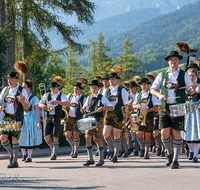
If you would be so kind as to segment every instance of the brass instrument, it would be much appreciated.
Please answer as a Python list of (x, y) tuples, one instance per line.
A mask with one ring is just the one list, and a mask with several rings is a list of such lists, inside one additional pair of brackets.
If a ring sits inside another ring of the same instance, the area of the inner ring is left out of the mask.
[(148, 101), (146, 100), (148, 99), (141, 99), (142, 102), (141, 103), (142, 107), (141, 107), (139, 115), (137, 117), (137, 124), (144, 126), (146, 126), (146, 122), (145, 124), (146, 120), (147, 106)]
[(61, 120), (61, 124), (64, 124), (68, 121), (69, 117), (67, 109), (69, 109), (65, 106), (62, 106), (62, 111)]

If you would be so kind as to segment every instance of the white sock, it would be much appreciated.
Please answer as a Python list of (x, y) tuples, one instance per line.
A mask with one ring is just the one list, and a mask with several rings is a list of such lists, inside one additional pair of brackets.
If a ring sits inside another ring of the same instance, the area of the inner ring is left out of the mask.
[(199, 146), (200, 144), (199, 143), (195, 143), (193, 144), (194, 148), (194, 153), (193, 157), (199, 158), (198, 157)]
[(190, 150), (190, 152), (194, 152), (194, 144), (192, 143), (187, 143), (188, 146)]
[(31, 160), (32, 156), (33, 149), (28, 149), (28, 158), (30, 158)]
[(21, 151), (24, 156), (26, 155), (26, 149), (22, 149), (21, 147)]

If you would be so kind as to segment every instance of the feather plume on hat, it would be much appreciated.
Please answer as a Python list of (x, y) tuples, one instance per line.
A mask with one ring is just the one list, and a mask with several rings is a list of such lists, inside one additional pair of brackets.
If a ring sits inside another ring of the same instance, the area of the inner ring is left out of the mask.
[(63, 80), (62, 77), (58, 76), (55, 76), (52, 80), (52, 82), (61, 83), (62, 83)]
[(78, 82), (83, 83), (81, 84), (87, 85), (88, 84), (88, 80), (84, 77), (82, 77), (78, 79)]
[(150, 80), (154, 81), (155, 80), (155, 76), (153, 74), (149, 73), (148, 72), (145, 76)]
[(96, 78), (99, 82), (102, 78), (102, 76), (101, 75), (97, 75)]
[(127, 89), (128, 88), (130, 88), (130, 82), (126, 81), (125, 80), (122, 84), (123, 87)]
[(27, 75), (25, 74), (27, 74), (29, 69), (28, 68), (28, 67), (25, 63), (21, 61), (17, 61), (14, 65), (14, 68), (21, 74)]
[(190, 49), (187, 43), (183, 42), (184, 41), (180, 41), (176, 43), (175, 47), (179, 49), (180, 52), (184, 52), (188, 54), (190, 54)]
[(196, 62), (199, 67), (200, 65), (200, 58), (196, 59)]
[(123, 73), (123, 68), (120, 66), (115, 66), (115, 67), (111, 69), (109, 73), (111, 73), (116, 72), (119, 76), (119, 74)]
[(141, 81), (141, 77), (137, 76), (135, 76), (135, 78), (134, 76), (132, 80), (136, 82), (137, 83)]

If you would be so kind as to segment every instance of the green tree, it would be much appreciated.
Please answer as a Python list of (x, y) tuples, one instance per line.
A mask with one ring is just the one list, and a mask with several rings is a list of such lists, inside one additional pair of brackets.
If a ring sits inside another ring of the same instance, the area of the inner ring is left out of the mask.
[(132, 78), (134, 74), (140, 74), (144, 71), (138, 71), (138, 68), (141, 66), (138, 64), (138, 60), (137, 58), (131, 50), (130, 48), (133, 46), (134, 42), (135, 41), (130, 42), (129, 39), (130, 37), (128, 36), (125, 40), (122, 46), (121, 46), (124, 50), (123, 54), (115, 58), (115, 60), (117, 64), (118, 62), (123, 69), (123, 73), (119, 76), (123, 79), (121, 80), (125, 80), (130, 81)]

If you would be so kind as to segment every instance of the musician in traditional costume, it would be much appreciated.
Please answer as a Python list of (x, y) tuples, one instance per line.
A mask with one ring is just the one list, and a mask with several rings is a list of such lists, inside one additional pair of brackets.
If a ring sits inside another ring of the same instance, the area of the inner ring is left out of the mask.
[[(200, 85), (198, 85), (196, 89), (196, 93), (194, 95), (190, 95), (186, 94), (186, 103), (191, 103), (194, 107), (193, 106), (194, 109), (192, 113), (186, 115), (185, 118), (185, 129), (186, 130), (182, 131), (182, 138), (186, 141), (189, 148), (190, 149), (189, 160), (193, 160), (194, 163), (198, 162), (198, 153), (200, 146), (200, 106), (199, 102), (200, 98)], [(191, 78), (191, 80), (193, 84), (197, 83), (197, 70), (193, 68), (186, 69), (189, 74)]]
[[(83, 118), (83, 114), (80, 111), (80, 110), (85, 103), (86, 99), (81, 93), (83, 87), (81, 82), (77, 82), (74, 86), (74, 93), (71, 93), (67, 95), (70, 105), (69, 110), (69, 116), (68, 120), (64, 125), (64, 130), (67, 141), (68, 141), (72, 148), (71, 157), (73, 158), (77, 158), (78, 154), (79, 145), (80, 143), (80, 139), (79, 134), (80, 132), (77, 125), (77, 120), (81, 119)], [(73, 137), (72, 135), (73, 132)]]
[[(142, 92), (141, 90), (140, 94), (139, 92), (135, 99), (133, 105), (133, 109), (138, 109), (137, 114), (139, 118), (141, 113), (142, 114), (143, 114), (142, 117), (147, 119), (146, 120), (142, 119), (139, 124), (139, 128), (137, 132), (136, 131), (136, 136), (138, 141), (141, 146), (141, 150), (140, 157), (144, 157), (144, 159), (149, 159), (149, 150), (151, 143), (151, 139), (150, 137), (153, 131), (153, 123), (154, 113), (158, 108), (158, 103), (157, 98), (150, 93), (149, 88), (149, 84), (151, 84), (148, 79), (149, 78), (142, 78), (140, 82), (137, 83), (141, 85)], [(142, 135), (143, 131), (145, 131), (145, 143)], [(144, 103), (145, 105), (142, 104)]]
[[(47, 113), (47, 117), (44, 135), (45, 140), (48, 145), (51, 149), (52, 152), (51, 155), (50, 159), (52, 160), (56, 160), (59, 143), (59, 139), (58, 138), (60, 125), (62, 112), (62, 106), (64, 106), (68, 107), (69, 105), (69, 103), (67, 97), (59, 91), (59, 87), (61, 86), (62, 78), (58, 76), (57, 76), (53, 78), (50, 88), (51, 92), (51, 93), (44, 94), (39, 104), (39, 107), (46, 111), (48, 111)], [(52, 133), (53, 138), (53, 142), (51, 138), (51, 133)], [(51, 110), (48, 110), (48, 109), (50, 105)]]
[[(165, 58), (166, 61), (168, 61), (169, 67), (168, 69), (161, 72), (156, 78), (151, 88), (150, 92), (161, 100), (162, 107), (160, 113), (159, 118), (161, 133), (161, 137), (167, 151), (167, 155), (166, 164), (168, 167), (170, 164), (172, 169), (175, 169), (179, 167), (178, 158), (182, 145), (183, 141), (181, 137), (181, 130), (184, 130), (184, 116), (176, 117), (171, 117), (169, 113), (170, 106), (177, 104), (185, 103), (186, 99), (186, 91), (189, 95), (193, 95), (197, 86), (196, 84), (192, 84), (189, 74), (181, 70), (178, 66), (179, 62), (183, 57), (176, 51), (170, 51), (168, 55)], [(173, 140), (173, 150), (171, 144), (172, 140), (170, 132), (172, 126), (174, 139)], [(161, 93), (160, 91), (161, 88)]]
[(91, 116), (95, 118), (97, 122), (97, 128), (89, 130), (87, 130), (85, 134), (87, 153), (88, 151), (88, 158), (87, 162), (82, 166), (88, 166), (94, 164), (93, 153), (93, 151), (91, 141), (94, 135), (98, 146), (99, 152), (99, 162), (95, 165), (98, 166), (102, 166), (104, 163), (103, 156), (103, 152), (102, 135), (104, 124), (104, 118), (103, 111), (113, 111), (114, 109), (112, 105), (105, 96), (101, 95), (98, 91), (99, 91), (100, 84), (98, 80), (92, 80), (90, 84), (90, 88), (92, 95), (87, 98), (86, 102), (81, 110), (82, 114), (86, 109), (89, 114), (89, 116)]
[[(103, 134), (106, 141), (109, 146), (110, 151), (109, 158), (113, 163), (117, 163), (117, 157), (119, 152), (121, 141), (121, 129), (123, 126), (122, 122), (124, 119), (124, 125), (127, 121), (127, 118), (123, 118), (123, 113), (122, 115), (121, 107), (124, 106), (128, 108), (129, 103), (128, 99), (129, 95), (125, 88), (123, 88), (118, 86), (118, 81), (120, 78), (117, 72), (111, 72), (109, 75), (109, 80), (110, 86), (107, 90), (106, 92), (106, 96), (111, 103), (114, 107), (114, 111), (110, 111), (106, 113), (105, 118), (104, 129)], [(113, 129), (114, 137), (114, 141), (111, 137), (110, 134)]]
[[(185, 69), (186, 73), (189, 69), (193, 69), (197, 71), (197, 74), (200, 69), (199, 66), (195, 63), (191, 62), (193, 63), (189, 63), (191, 64)], [(194, 82), (199, 83), (200, 83), (200, 78), (196, 77), (196, 81)]]
[[(32, 84), (31, 80), (27, 79), (29, 80), (24, 81), (22, 87), (26, 89), (29, 98), (28, 99), (30, 106), (28, 110), (24, 111), (24, 115), (23, 124), (21, 130), (19, 141), (20, 148), (22, 152), (22, 161), (28, 162), (32, 162), (32, 153), (34, 148), (38, 148), (42, 143), (42, 126), (40, 121), (39, 104), (39, 99), (30, 92), (32, 89)], [(28, 157), (26, 153), (26, 149), (27, 149), (28, 155)]]
[[(18, 81), (19, 79), (19, 73), (15, 71), (10, 71), (7, 77), (8, 83), (9, 86), (3, 88), (0, 95), (0, 105), (1, 103), (0, 109), (5, 108), (3, 112), (3, 121), (21, 121), (22, 124), (24, 114), (24, 110), (28, 110), (29, 109), (28, 96), (27, 91), (19, 85)], [(8, 132), (10, 131), (1, 131), (0, 134), (1, 134), (0, 139), (2, 144), (7, 151), (8, 151), (10, 158), (9, 162), (7, 166), (9, 168), (14, 168), (18, 167), (18, 162), (17, 162), (19, 150), (19, 146), (18, 139), (20, 132), (18, 131)], [(9, 141), (8, 138), (9, 133), (11, 133), (12, 137), (12, 148)]]

